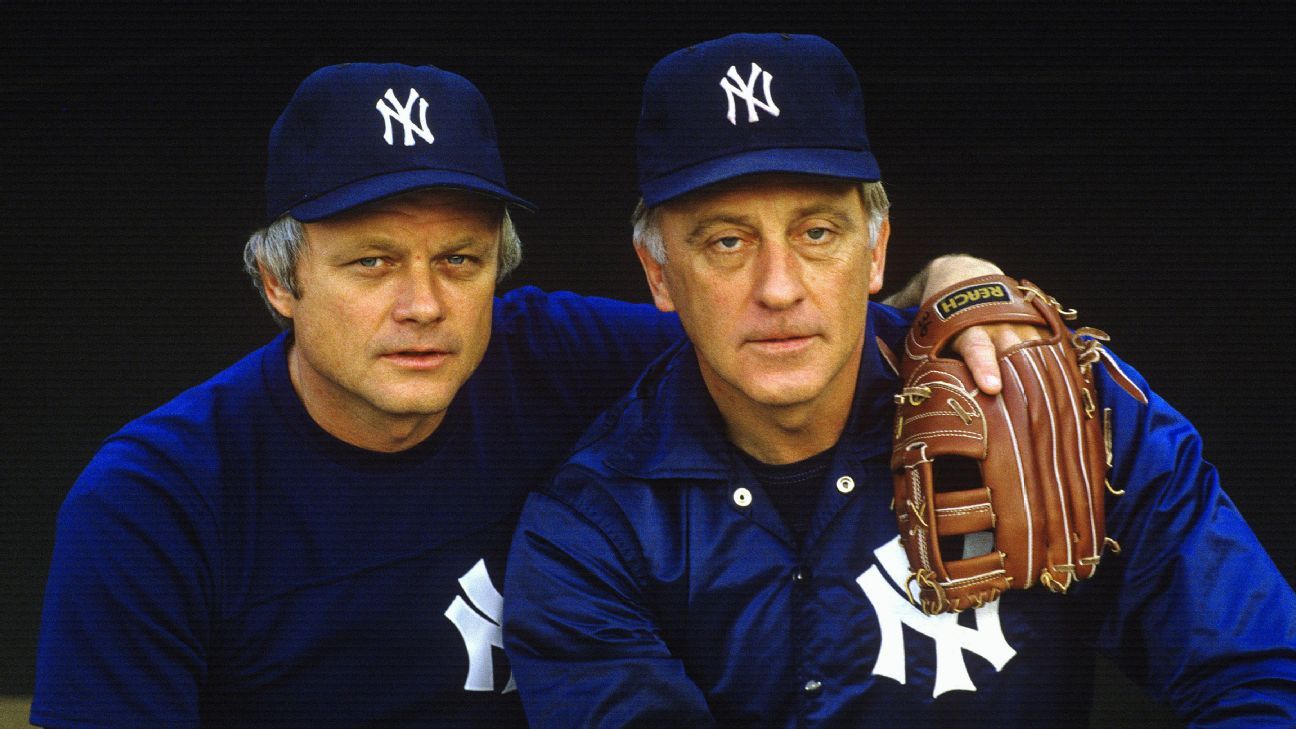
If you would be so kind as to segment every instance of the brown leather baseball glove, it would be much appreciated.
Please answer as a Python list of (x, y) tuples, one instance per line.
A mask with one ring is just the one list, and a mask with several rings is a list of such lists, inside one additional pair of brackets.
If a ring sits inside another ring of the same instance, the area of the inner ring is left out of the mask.
[[(1119, 552), (1119, 545), (1105, 534), (1104, 504), (1110, 460), (1109, 412), (1099, 412), (1091, 373), (1107, 335), (1092, 328), (1069, 331), (1061, 321), (1076, 316), (1032, 284), (998, 275), (963, 281), (924, 301), (906, 339), (900, 366), (904, 389), (896, 396), (897, 414), (892, 462), (897, 520), (913, 573), (905, 591), (929, 614), (979, 607), (1009, 589), (1027, 589), (1038, 583), (1058, 593), (1093, 575), (1106, 546)], [(1023, 342), (999, 357), (1004, 391), (994, 398), (980, 393), (962, 360), (943, 356), (952, 339), (971, 326), (1002, 323), (1037, 325), (1048, 332), (1047, 338)]]

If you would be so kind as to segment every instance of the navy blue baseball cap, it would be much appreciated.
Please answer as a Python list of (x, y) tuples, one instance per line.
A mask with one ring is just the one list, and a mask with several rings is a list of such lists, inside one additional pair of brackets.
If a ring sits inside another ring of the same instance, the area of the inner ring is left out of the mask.
[(478, 192), (533, 211), (535, 206), (508, 191), (492, 115), (483, 95), (466, 78), (432, 66), (355, 63), (320, 68), (302, 82), (270, 132), (266, 181), (266, 214), (269, 222), (286, 213), (303, 222), (319, 220), (385, 197), (420, 188), (449, 187)]
[(855, 70), (836, 46), (818, 36), (779, 34), (737, 34), (682, 49), (662, 59), (648, 74), (637, 133), (639, 185), (646, 205), (651, 207), (712, 184), (748, 174), (775, 172), (811, 174), (862, 181), (877, 181), (881, 175), (867, 139), (861, 89)]

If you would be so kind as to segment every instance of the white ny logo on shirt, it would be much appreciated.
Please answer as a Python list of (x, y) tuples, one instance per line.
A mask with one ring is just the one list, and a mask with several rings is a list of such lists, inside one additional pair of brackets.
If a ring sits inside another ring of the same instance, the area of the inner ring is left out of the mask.
[[(881, 644), (872, 673), (893, 679), (902, 684), (906, 683), (906, 661), (902, 625), (906, 625), (935, 641), (936, 672), (932, 695), (936, 697), (950, 690), (976, 691), (967, 670), (962, 651), (966, 650), (983, 656), (998, 672), (1017, 654), (1003, 636), (999, 615), (999, 599), (974, 610), (977, 628), (973, 629), (959, 624), (957, 614), (926, 615), (890, 586), (874, 564), (856, 579), (875, 610), (881, 631)], [(897, 536), (873, 552), (893, 583), (903, 589), (909, 573), (909, 563)]]
[[(484, 560), (479, 560), (469, 571), (459, 578), (458, 582), (469, 599), (466, 603), (461, 596), (456, 596), (444, 614), (458, 629), (464, 641), (469, 660), (469, 667), (464, 689), (468, 691), (494, 691), (495, 681), (492, 647), (503, 648), (501, 621), (503, 609), (503, 598), (491, 582)], [(502, 693), (516, 692), (516, 685), (511, 671), (509, 679)]]

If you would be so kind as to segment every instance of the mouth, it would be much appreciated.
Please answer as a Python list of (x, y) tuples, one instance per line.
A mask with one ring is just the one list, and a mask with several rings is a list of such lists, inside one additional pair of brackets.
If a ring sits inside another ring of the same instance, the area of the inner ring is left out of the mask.
[(431, 349), (407, 349), (386, 353), (381, 356), (382, 360), (402, 368), (414, 370), (432, 370), (440, 366), (451, 357), (451, 353), (445, 350)]
[(748, 344), (763, 352), (772, 354), (793, 353), (806, 349), (811, 345), (814, 339), (814, 335), (776, 334), (768, 336), (762, 336), (748, 340)]

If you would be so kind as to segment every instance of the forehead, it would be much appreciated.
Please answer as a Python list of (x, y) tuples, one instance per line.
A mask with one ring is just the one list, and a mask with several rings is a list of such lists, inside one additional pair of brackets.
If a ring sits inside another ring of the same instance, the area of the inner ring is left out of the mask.
[(503, 203), (495, 199), (452, 188), (431, 188), (412, 191), (373, 202), (308, 225), (338, 231), (358, 232), (372, 228), (376, 229), (394, 225), (433, 226), (437, 225), (478, 226), (494, 229), (500, 222), (503, 211)]
[(712, 185), (661, 205), (662, 212), (672, 217), (690, 218), (705, 215), (721, 214), (743, 216), (769, 210), (788, 212), (811, 208), (829, 207), (839, 212), (850, 214), (864, 212), (863, 200), (859, 193), (860, 183), (843, 179), (806, 175), (778, 174), (762, 174), (745, 176)]

